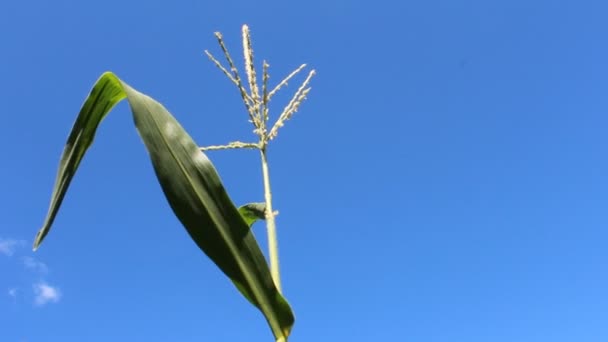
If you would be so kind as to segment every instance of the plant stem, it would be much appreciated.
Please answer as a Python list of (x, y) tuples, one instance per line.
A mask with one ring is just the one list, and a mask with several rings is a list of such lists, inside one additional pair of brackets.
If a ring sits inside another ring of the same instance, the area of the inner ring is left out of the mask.
[(282, 292), (279, 266), (278, 245), (277, 234), (276, 229), (275, 214), (272, 208), (272, 197), (270, 185), (270, 180), (266, 149), (266, 144), (263, 144), (260, 149), (262, 163), (262, 167), (266, 208), (266, 216), (269, 254), (270, 267), (271, 275), (275, 284), (275, 285), (280, 293)]

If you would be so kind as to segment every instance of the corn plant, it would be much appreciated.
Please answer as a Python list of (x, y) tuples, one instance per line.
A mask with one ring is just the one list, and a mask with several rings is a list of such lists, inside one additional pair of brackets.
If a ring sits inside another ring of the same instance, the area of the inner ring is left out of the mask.
[[(278, 245), (275, 219), (276, 213), (273, 209), (267, 153), (268, 144), (277, 136), (279, 130), (295, 113), (310, 91), (309, 85), (315, 71), (311, 71), (273, 124), (270, 125), (269, 105), (272, 97), (306, 66), (302, 65), (280, 82), (273, 88), (269, 88), (269, 65), (264, 61), (262, 65), (262, 81), (260, 90), (254, 65), (252, 44), (248, 27), (244, 25), (242, 29), (247, 89), (218, 31), (215, 35), (228, 64), (228, 69), (206, 50), (208, 57), (236, 86), (245, 105), (249, 120), (253, 124), (257, 142), (247, 143), (237, 141), (224, 145), (199, 147), (175, 118), (158, 102), (133, 88), (111, 72), (106, 72), (97, 80), (85, 101), (75, 121), (61, 157), (48, 211), (46, 218), (34, 241), (34, 251), (38, 248), (49, 232), (73, 177), (86, 152), (93, 142), (99, 124), (117, 103), (125, 98), (129, 103), (136, 128), (147, 150), (159, 183), (171, 208), (194, 242), (221, 270), (249, 302), (260, 310), (267, 321), (276, 341), (286, 341), (290, 333), (295, 320), (292, 309), (282, 294), (279, 267)], [(212, 163), (205, 155), (205, 151), (239, 148), (258, 149), (261, 159), (265, 201), (261, 203), (250, 203), (237, 208), (230, 199)], [(261, 219), (267, 223), (270, 268), (250, 228), (254, 222)]]

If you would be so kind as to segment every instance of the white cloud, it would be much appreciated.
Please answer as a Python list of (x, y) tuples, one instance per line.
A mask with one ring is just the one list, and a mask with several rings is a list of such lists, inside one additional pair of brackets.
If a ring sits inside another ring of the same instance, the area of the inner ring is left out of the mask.
[(7, 256), (12, 256), (15, 252), (16, 249), (21, 246), (25, 243), (23, 240), (7, 239), (0, 238), (0, 254), (3, 254)]
[(46, 264), (40, 261), (39, 261), (32, 257), (28, 256), (27, 256), (23, 258), (23, 263), (26, 268), (34, 271), (40, 273), (44, 274), (48, 273), (48, 268)]
[(35, 296), (34, 303), (38, 306), (42, 306), (50, 302), (55, 303), (59, 301), (61, 297), (61, 293), (57, 287), (50, 286), (48, 283), (41, 282), (33, 285), (34, 289)]

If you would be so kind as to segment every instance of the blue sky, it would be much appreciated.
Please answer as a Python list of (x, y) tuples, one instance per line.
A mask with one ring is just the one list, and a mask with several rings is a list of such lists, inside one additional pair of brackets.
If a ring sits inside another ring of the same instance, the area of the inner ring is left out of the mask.
[[(240, 25), (250, 24), (257, 61), (269, 60), (274, 83), (304, 62), (317, 71), (309, 99), (282, 131), (270, 149), (270, 166), (278, 223), (284, 292), (297, 314), (291, 341), (606, 341), (608, 337), (608, 253), (606, 249), (608, 218), (608, 96), (607, 4), (600, 1), (392, 1), (360, 2), (354, 1), (96, 2), (58, 1), (0, 2), (0, 97), (3, 104), (0, 146), (5, 163), (0, 168), (0, 323), (0, 341), (270, 341), (272, 336), (262, 317), (192, 243), (167, 205), (124, 102), (108, 116), (71, 187), (51, 234), (37, 253), (30, 252), (33, 238), (44, 218), (60, 154), (79, 107), (98, 76), (107, 69), (163, 103), (203, 146), (253, 138), (239, 94), (202, 53), (206, 49), (221, 56), (212, 32), (221, 31), (240, 64)], [(250, 150), (209, 153), (236, 204), (262, 200), (259, 156)], [(295, 80), (274, 104), (275, 115), (298, 84)], [(262, 224), (254, 228), (264, 250), (265, 238)]]

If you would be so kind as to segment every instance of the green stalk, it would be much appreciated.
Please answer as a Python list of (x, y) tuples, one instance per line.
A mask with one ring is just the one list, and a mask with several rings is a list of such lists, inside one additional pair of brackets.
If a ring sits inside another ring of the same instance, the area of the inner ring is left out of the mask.
[(266, 144), (263, 144), (260, 149), (261, 156), (264, 187), (264, 192), (266, 207), (266, 217), (268, 241), (270, 268), (272, 278), (279, 292), (282, 293), (279, 265), (278, 244), (275, 218), (275, 214), (272, 207), (272, 197), (268, 164), (266, 151)]

